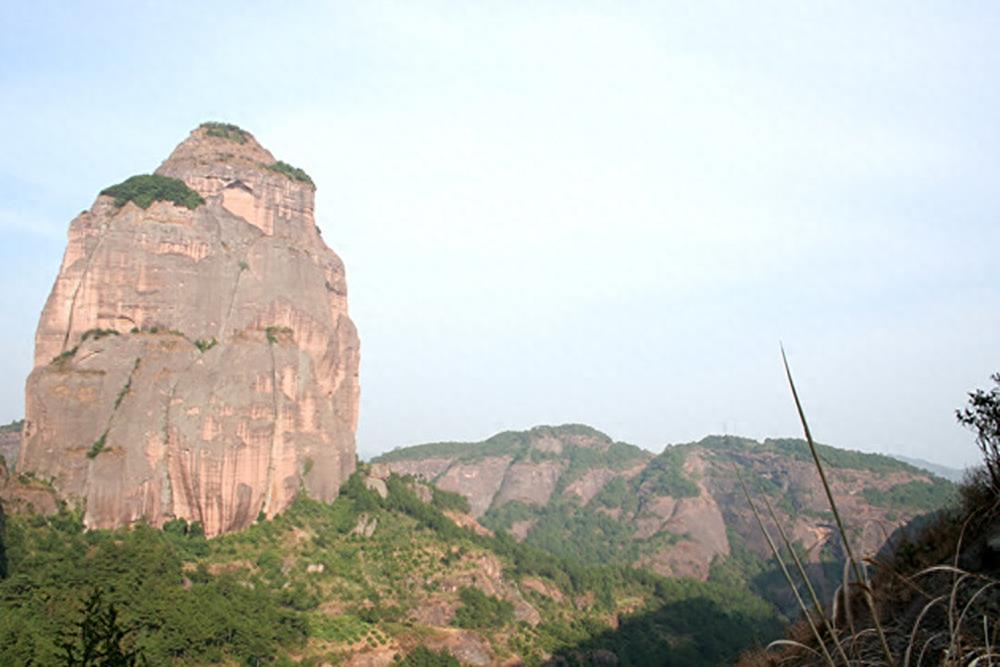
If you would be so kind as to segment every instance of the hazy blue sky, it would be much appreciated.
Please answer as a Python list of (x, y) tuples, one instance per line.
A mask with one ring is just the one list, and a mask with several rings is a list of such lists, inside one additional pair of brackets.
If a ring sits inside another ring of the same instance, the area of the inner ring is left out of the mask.
[(1000, 365), (1000, 5), (992, 2), (698, 2), (679, 3), (417, 2), (300, 3), (238, 2), (3, 3), (0, 13), (0, 309), (0, 421), (20, 417), (38, 313), (56, 275), (70, 219), (108, 185), (153, 168), (202, 120), (235, 121), (281, 158), (307, 170), (318, 183), (317, 217), (326, 239), (347, 264), (351, 311), (362, 339), (361, 455), (426, 440), (479, 438), (540, 423), (585, 422), (649, 449), (725, 431), (759, 437), (799, 432), (781, 371), (778, 340), (787, 348), (817, 438), (841, 446), (899, 452), (957, 466), (978, 459), (970, 435), (955, 424), (953, 410)]

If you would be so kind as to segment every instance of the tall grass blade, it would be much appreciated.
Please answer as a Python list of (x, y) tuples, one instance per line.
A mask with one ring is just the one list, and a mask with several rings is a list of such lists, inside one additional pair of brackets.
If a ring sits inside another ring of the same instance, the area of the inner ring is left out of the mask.
[(924, 617), (934, 605), (942, 603), (947, 596), (943, 595), (935, 598), (925, 605), (916, 618), (912, 628), (908, 644), (904, 656), (904, 667), (908, 667), (910, 662), (911, 655), (919, 628), (922, 623)]
[[(839, 531), (848, 557), (858, 582), (868, 581), (862, 574), (861, 569), (855, 557), (845, 528), (835, 501), (815, 444), (810, 431), (792, 376), (785, 351), (782, 345), (781, 353), (786, 375), (793, 397), (802, 427), (814, 462), (818, 472)], [(870, 592), (865, 592), (864, 597), (874, 624), (886, 660), (889, 665), (895, 665), (895, 660), (886, 640), (885, 633), (878, 615), (874, 600)]]
[(785, 547), (791, 554), (795, 565), (806, 586), (815, 610), (826, 631), (831, 637), (839, 655), (845, 665), (849, 665), (849, 660), (838, 640), (836, 632), (829, 622), (823, 607), (808, 575), (799, 557), (776, 515), (773, 508), (765, 494), (761, 496), (771, 519), (777, 528)]
[(989, 657), (988, 667), (992, 667), (992, 649), (988, 629), (988, 618), (984, 614), (983, 618), (984, 642), (984, 646), (987, 651), (987, 657)]
[[(748, 489), (738, 469), (733, 463), (733, 469), (747, 501), (755, 517), (759, 527), (776, 559), (801, 611), (805, 617), (814, 636), (822, 651), (822, 655), (830, 667), (836, 667), (835, 663), (826, 646), (819, 631), (790, 574), (778, 549), (770, 535), (751, 497)], [(772, 642), (771, 646), (777, 642)], [(818, 654), (810, 649), (811, 652)]]

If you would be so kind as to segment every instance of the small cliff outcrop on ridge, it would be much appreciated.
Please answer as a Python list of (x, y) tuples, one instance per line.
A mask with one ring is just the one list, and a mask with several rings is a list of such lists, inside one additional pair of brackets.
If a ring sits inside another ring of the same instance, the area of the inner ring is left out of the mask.
[(248, 133), (232, 125), (206, 123), (194, 131), (151, 176), (136, 177), (102, 192), (92, 207), (72, 221), (64, 260), (37, 327), (34, 368), (26, 385), (26, 422), (17, 470), (50, 482), (60, 498), (83, 508), (87, 527), (115, 527), (143, 519), (157, 526), (175, 517), (202, 523), (208, 536), (244, 528), (261, 516), (271, 517), (287, 507), (302, 488), (313, 498), (331, 501), (355, 466), (355, 431), (358, 413), (359, 340), (347, 311), (345, 272), (341, 260), (324, 244), (313, 218), (315, 186), (305, 173), (277, 160)]

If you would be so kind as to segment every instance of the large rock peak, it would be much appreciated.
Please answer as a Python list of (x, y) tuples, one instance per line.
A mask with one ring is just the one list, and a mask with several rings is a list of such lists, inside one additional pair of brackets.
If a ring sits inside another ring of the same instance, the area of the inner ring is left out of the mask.
[(18, 468), (49, 480), (68, 502), (85, 505), (85, 522), (92, 527), (111, 527), (143, 519), (157, 525), (174, 517), (203, 522), (208, 535), (245, 527), (261, 514), (272, 516), (287, 506), (302, 489), (315, 498), (332, 499), (355, 464), (354, 436), (358, 404), (358, 339), (348, 315), (343, 263), (322, 241), (313, 218), (314, 185), (306, 173), (276, 159), (247, 132), (232, 125), (208, 122), (195, 130), (151, 176), (137, 177), (103, 192), (92, 207), (72, 221), (62, 267), (40, 318), (36, 339), (35, 367), (26, 385), (26, 426)]

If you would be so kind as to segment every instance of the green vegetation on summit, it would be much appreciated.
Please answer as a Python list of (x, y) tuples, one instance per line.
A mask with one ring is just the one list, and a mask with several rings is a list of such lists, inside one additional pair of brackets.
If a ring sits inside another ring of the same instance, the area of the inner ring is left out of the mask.
[(132, 202), (143, 209), (147, 209), (155, 201), (168, 201), (178, 206), (182, 206), (192, 210), (204, 203), (204, 199), (196, 192), (179, 179), (154, 174), (133, 176), (120, 183), (102, 190), (100, 194), (114, 197), (114, 202), (117, 207), (122, 207), (128, 202)]
[(22, 431), (24, 424), (24, 419), (14, 420), (6, 424), (0, 425), (0, 433), (18, 433)]
[(207, 136), (225, 139), (231, 141), (241, 144), (245, 144), (249, 137), (249, 133), (234, 124), (210, 121), (201, 124), (199, 127), (205, 130)]

